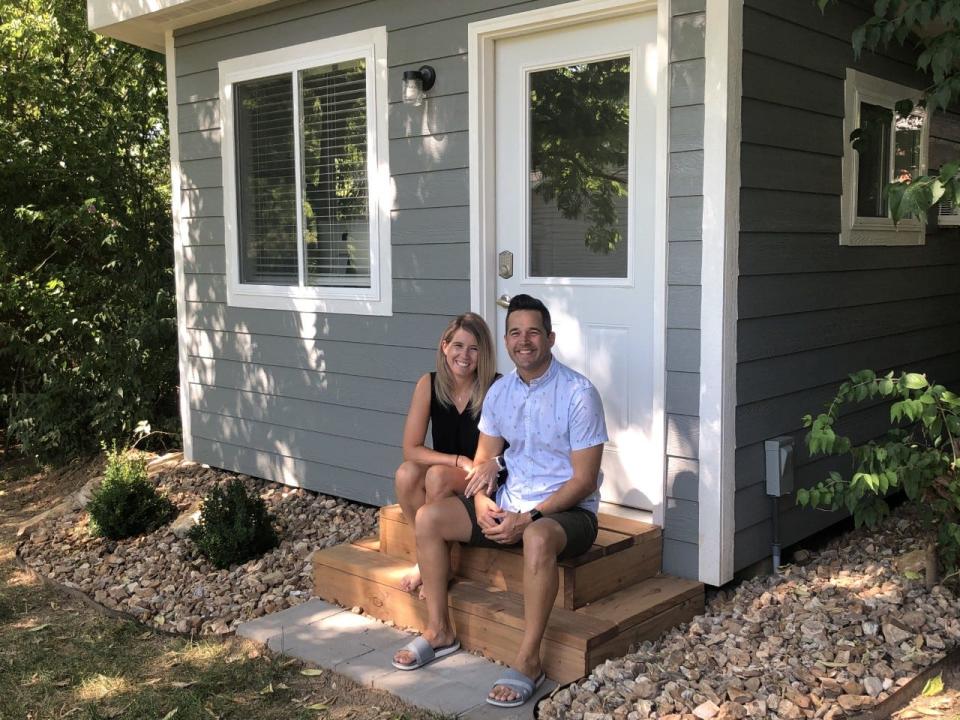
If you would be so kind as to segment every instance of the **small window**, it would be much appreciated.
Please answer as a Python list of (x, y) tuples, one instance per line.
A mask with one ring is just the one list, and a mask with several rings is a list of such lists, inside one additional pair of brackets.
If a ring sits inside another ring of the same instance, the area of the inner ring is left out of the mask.
[[(841, 245), (916, 245), (924, 243), (924, 226), (918, 219), (904, 219), (894, 226), (883, 191), (886, 185), (896, 179), (910, 180), (926, 173), (927, 126), (925, 112), (917, 107), (908, 116), (900, 116), (895, 109), (896, 102), (907, 99), (917, 101), (921, 95), (918, 90), (848, 69), (845, 86), (844, 146)], [(856, 141), (851, 140), (851, 134), (859, 129)]]
[(389, 217), (386, 129), (386, 32), (380, 28), (221, 62), (221, 105), (223, 112), (223, 179), (229, 304), (250, 307), (386, 315), (391, 313)]

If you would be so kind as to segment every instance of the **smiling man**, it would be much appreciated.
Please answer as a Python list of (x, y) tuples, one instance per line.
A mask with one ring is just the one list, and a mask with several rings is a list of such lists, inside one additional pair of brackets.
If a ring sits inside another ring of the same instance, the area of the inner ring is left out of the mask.
[[(458, 648), (447, 606), (449, 542), (491, 547), (524, 544), (524, 633), (512, 666), (490, 690), (486, 702), (510, 708), (525, 703), (544, 679), (539, 648), (558, 589), (557, 558), (577, 556), (590, 548), (596, 538), (602, 449), (607, 437), (601, 400), (591, 381), (554, 359), (551, 350), (555, 341), (549, 311), (538, 299), (520, 294), (511, 300), (507, 313), (505, 344), (516, 370), (493, 385), (485, 398), (479, 427), (480, 439), (465, 497), (451, 498), (421, 507), (416, 519), (417, 546), (429, 619), (424, 633), (394, 656), (395, 667), (413, 670)], [(505, 463), (510, 472), (507, 480), (491, 499), (498, 470)]]

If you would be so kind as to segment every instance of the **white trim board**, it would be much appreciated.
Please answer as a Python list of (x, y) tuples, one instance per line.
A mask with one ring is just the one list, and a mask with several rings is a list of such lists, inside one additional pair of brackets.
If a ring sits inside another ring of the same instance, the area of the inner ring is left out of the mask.
[(189, 396), (189, 360), (187, 351), (189, 338), (186, 316), (186, 281), (184, 269), (184, 238), (182, 229), (181, 194), (181, 176), (179, 142), (176, 63), (173, 30), (168, 30), (165, 35), (166, 73), (168, 96), (168, 112), (171, 177), (171, 204), (175, 270), (176, 313), (177, 320), (179, 385), (179, 407), (181, 420), (182, 442), (184, 458), (189, 461), (193, 460), (193, 444)]
[(705, 77), (705, 110), (702, 237), (702, 275), (699, 455), (699, 580), (717, 587), (732, 579), (734, 570), (735, 421), (736, 417), (736, 337), (738, 265), (742, 62), (742, 34), (743, 0), (706, 0)]
[[(468, 95), (470, 218), (470, 309), (488, 319), (495, 317), (496, 245), (495, 241), (494, 94), (494, 45), (496, 40), (592, 21), (635, 13), (656, 11), (658, 15), (657, 72), (658, 88), (669, 89), (669, 47), (670, 23), (669, 0), (577, 0), (569, 3), (473, 22), (468, 25)], [(656, 179), (653, 331), (654, 335), (653, 444), (664, 449), (659, 455), (659, 466), (651, 469), (651, 475), (660, 478), (660, 500), (654, 504), (653, 519), (655, 524), (663, 526), (666, 464), (665, 451), (665, 394), (667, 197), (669, 126), (669, 90), (657, 94), (656, 164), (659, 170)]]

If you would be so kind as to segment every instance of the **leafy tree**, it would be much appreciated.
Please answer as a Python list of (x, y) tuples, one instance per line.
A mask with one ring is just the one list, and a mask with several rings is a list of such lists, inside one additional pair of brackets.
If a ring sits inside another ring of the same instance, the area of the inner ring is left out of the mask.
[(176, 421), (176, 334), (169, 213), (169, 172), (165, 122), (166, 110), (162, 56), (94, 35), (87, 30), (84, 4), (75, 0), (0, 0), (0, 377), (0, 411), (6, 415), (7, 435), (22, 441), (25, 450), (45, 459), (96, 448), (101, 441), (131, 434), (138, 420), (147, 417), (158, 427), (174, 429)]
[[(854, 30), (851, 40), (856, 58), (865, 49), (873, 51), (887, 47), (894, 41), (901, 45), (909, 43), (918, 50), (916, 67), (931, 76), (932, 84), (925, 89), (921, 103), (930, 117), (937, 111), (951, 107), (960, 97), (960, 3), (955, 0), (874, 0), (872, 17)], [(894, 181), (886, 186), (885, 192), (894, 223), (909, 216), (925, 221), (927, 211), (939, 201), (946, 200), (960, 204), (960, 161), (943, 164), (938, 174)], [(897, 104), (896, 113), (902, 117), (908, 117), (913, 109), (913, 102), (905, 98)], [(815, 0), (821, 11), (839, 0)]]
[[(960, 398), (941, 385), (929, 383), (924, 374), (912, 373), (878, 375), (871, 370), (863, 370), (849, 376), (825, 411), (815, 418), (810, 415), (804, 416), (804, 426), (808, 428), (807, 443), (811, 455), (850, 455), (853, 470), (847, 475), (832, 471), (827, 479), (808, 489), (797, 490), (797, 501), (799, 505), (832, 510), (844, 508), (851, 512), (857, 525), (875, 526), (890, 512), (886, 499), (888, 493), (902, 491), (919, 512), (926, 525), (932, 545), (938, 546), (942, 562), (953, 573), (960, 562)], [(835, 425), (845, 405), (879, 400), (889, 403), (891, 429), (886, 438), (854, 446), (848, 437), (836, 434)], [(930, 586), (937, 573), (934, 562), (928, 565), (927, 581)]]

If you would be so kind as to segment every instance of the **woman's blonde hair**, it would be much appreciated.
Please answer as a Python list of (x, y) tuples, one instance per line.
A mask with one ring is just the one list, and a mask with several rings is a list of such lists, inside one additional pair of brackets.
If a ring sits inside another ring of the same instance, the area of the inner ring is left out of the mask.
[(470, 415), (475, 418), (479, 416), (485, 395), (495, 377), (496, 367), (492, 335), (486, 322), (477, 314), (469, 312), (458, 316), (449, 323), (440, 337), (436, 358), (437, 375), (436, 394), (440, 403), (446, 406), (453, 406), (454, 380), (444, 353), (444, 345), (450, 342), (457, 331), (462, 329), (473, 335), (476, 340), (478, 348), (477, 371), (469, 403)]

